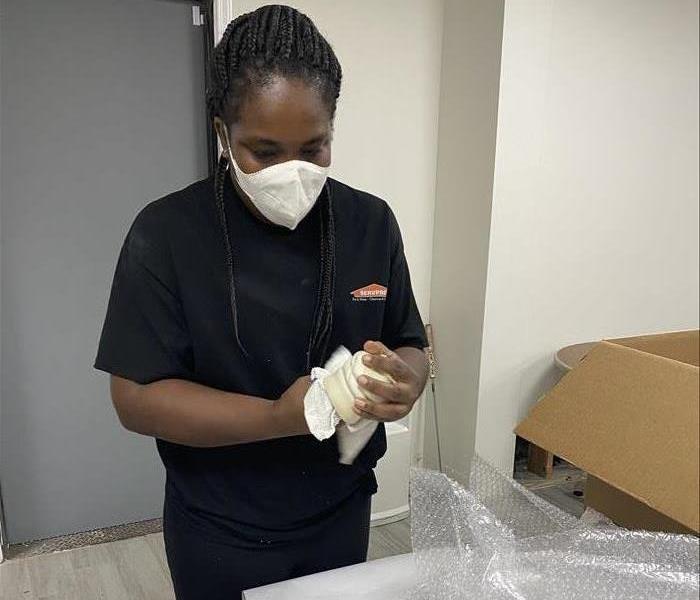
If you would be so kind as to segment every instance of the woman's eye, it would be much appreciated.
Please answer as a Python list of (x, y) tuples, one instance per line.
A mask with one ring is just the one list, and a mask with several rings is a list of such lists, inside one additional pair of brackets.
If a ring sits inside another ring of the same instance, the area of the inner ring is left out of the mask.
[(313, 157), (317, 156), (320, 152), (322, 148), (314, 148), (312, 149), (306, 149), (301, 152), (302, 156), (307, 157)]
[(277, 152), (273, 151), (253, 151), (253, 154), (256, 159), (264, 161), (269, 160), (275, 157)]

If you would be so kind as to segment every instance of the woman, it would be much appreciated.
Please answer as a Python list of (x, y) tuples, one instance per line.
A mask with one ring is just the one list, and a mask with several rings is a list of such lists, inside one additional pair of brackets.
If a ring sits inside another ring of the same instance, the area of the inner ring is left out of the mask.
[(178, 600), (239, 598), (243, 589), (359, 562), (366, 559), (371, 496), (377, 489), (373, 468), (386, 449), (385, 429), (380, 425), (352, 464), (339, 464), (336, 435), (322, 442), (311, 436), (303, 412), (312, 367), (322, 366), (336, 347), (368, 351), (370, 367), (393, 376), (394, 383), (364, 378), (359, 384), (383, 399), (382, 403), (356, 401), (356, 414), (382, 422), (406, 417), (425, 384), (424, 330), (413, 296), (398, 225), (386, 202), (327, 178), (334, 118), (342, 75), (336, 55), (308, 17), (289, 7), (273, 5), (239, 17), (229, 24), (213, 55), (207, 106), (224, 150), (214, 176), (148, 204), (134, 219), (119, 255), (95, 367), (111, 373), (111, 396), (122, 424), (131, 431), (154, 437), (167, 472), (163, 522), (166, 554)]

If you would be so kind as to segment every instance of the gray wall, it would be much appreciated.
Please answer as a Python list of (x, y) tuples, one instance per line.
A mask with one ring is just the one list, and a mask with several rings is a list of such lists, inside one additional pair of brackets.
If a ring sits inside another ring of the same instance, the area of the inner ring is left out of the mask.
[(121, 241), (138, 210), (150, 201), (206, 175), (202, 30), (192, 25), (190, 3), (158, 0), (7, 0), (2, 2), (1, 195), (2, 339), (0, 469), (10, 542), (15, 542), (159, 516), (162, 505), (163, 474), (153, 440), (128, 433), (120, 427), (109, 398), (107, 375), (91, 369)]

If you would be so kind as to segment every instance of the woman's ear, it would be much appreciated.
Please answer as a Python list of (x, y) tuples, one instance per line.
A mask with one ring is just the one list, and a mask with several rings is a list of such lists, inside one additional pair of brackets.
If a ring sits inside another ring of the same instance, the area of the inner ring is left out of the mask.
[(228, 155), (229, 147), (226, 126), (223, 120), (219, 117), (215, 116), (213, 120), (214, 127), (218, 137), (221, 146), (225, 155)]

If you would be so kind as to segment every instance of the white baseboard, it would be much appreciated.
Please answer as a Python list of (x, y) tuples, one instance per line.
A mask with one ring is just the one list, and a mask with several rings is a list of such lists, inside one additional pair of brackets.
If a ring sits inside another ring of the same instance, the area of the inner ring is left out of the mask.
[(372, 514), (371, 516), (370, 525), (372, 527), (384, 525), (405, 519), (409, 514), (409, 505), (405, 505), (394, 509)]

